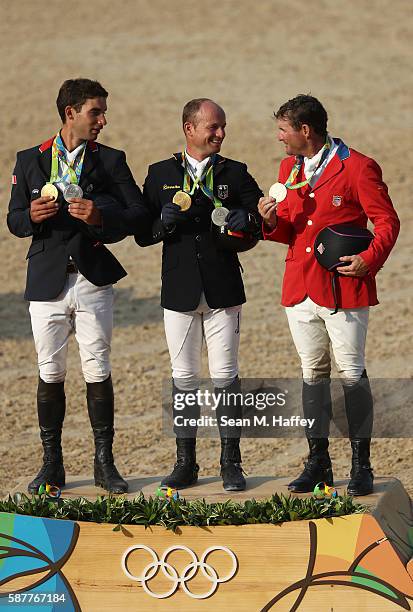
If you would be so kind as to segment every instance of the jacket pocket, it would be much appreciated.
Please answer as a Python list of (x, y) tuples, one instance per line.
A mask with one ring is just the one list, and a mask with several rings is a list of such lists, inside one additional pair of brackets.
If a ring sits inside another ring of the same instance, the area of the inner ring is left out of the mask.
[(44, 250), (44, 241), (42, 240), (33, 241), (30, 247), (26, 256), (26, 260), (36, 254)]

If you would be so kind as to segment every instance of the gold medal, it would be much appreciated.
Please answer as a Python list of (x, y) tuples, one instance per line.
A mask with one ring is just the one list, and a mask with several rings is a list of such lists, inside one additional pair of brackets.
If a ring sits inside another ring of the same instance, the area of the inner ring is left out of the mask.
[(54, 202), (55, 201), (56, 201), (58, 197), (58, 190), (54, 184), (50, 183), (47, 183), (42, 187), (41, 192), (41, 197), (52, 197)]
[(172, 202), (180, 207), (181, 211), (186, 211), (190, 208), (191, 204), (191, 196), (187, 193), (183, 191), (177, 191), (173, 197)]

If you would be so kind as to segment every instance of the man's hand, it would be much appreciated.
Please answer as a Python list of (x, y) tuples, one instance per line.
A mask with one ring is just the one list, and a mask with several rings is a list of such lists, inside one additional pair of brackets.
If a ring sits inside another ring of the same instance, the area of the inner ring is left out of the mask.
[(69, 214), (74, 217), (84, 222), (89, 225), (101, 226), (101, 214), (99, 210), (95, 205), (93, 201), (81, 198), (70, 198), (70, 203), (68, 209)]
[(349, 256), (344, 256), (340, 257), (340, 261), (346, 262), (350, 262), (349, 265), (342, 267), (341, 266), (336, 268), (337, 272), (343, 275), (353, 277), (363, 277), (369, 272), (369, 268), (363, 259), (360, 255), (353, 255)]
[(227, 214), (225, 219), (226, 223), (229, 230), (238, 231), (246, 231), (249, 227), (250, 223), (249, 222), (248, 212), (244, 209), (233, 209)]
[(276, 212), (277, 208), (277, 203), (274, 198), (269, 196), (265, 196), (260, 198), (258, 205), (258, 210), (260, 214), (263, 219), (266, 226), (269, 230), (274, 230), (277, 224), (277, 216)]
[(30, 203), (30, 217), (32, 222), (36, 224), (40, 224), (41, 223), (49, 218), (53, 217), (58, 211), (59, 206), (57, 202), (56, 203), (50, 195), (46, 197), (41, 197), (34, 200)]
[(163, 224), (168, 227), (181, 223), (186, 222), (188, 218), (178, 205), (171, 202), (164, 204), (161, 213), (161, 219)]

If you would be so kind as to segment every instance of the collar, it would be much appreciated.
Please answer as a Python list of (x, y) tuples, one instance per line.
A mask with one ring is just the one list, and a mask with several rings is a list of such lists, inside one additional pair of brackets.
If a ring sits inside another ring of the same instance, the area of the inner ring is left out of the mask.
[(304, 162), (305, 168), (313, 169), (316, 168), (320, 161), (326, 148), (327, 143), (329, 148), (330, 150), (334, 146), (334, 142), (330, 135), (327, 135), (327, 142), (324, 146), (322, 146), (318, 152), (310, 158), (304, 156)]
[(350, 157), (350, 150), (349, 148), (341, 139), (337, 138), (333, 138), (333, 140), (338, 146), (336, 153), (340, 159), (342, 161)]
[[(339, 159), (342, 161), (350, 157), (350, 149), (341, 139), (337, 138), (331, 138), (332, 140), (338, 147), (336, 151), (336, 155), (338, 155)], [(298, 161), (300, 157), (304, 160), (308, 158), (304, 158), (301, 156), (291, 156), (294, 164), (294, 160)], [(314, 156), (313, 158), (310, 159), (314, 159)]]
[[(43, 142), (39, 147), (40, 154), (41, 153), (43, 153), (52, 147), (52, 146), (55, 136), (54, 136), (49, 139)], [(87, 144), (88, 149), (92, 152), (96, 152), (99, 148), (97, 142), (95, 141), (88, 141)]]
[(197, 168), (201, 168), (203, 169), (208, 163), (210, 159), (210, 156), (200, 161), (190, 156), (186, 149), (185, 150), (185, 156), (190, 165), (194, 168), (199, 169)]
[(63, 144), (64, 150), (62, 152), (67, 162), (72, 163), (76, 158), (81, 151), (82, 151), (83, 153), (84, 143), (82, 143), (72, 151), (68, 151), (64, 146)]
[[(219, 154), (216, 154), (214, 168), (225, 163), (226, 159)], [(177, 152), (172, 155), (172, 159), (173, 158), (181, 165), (183, 164), (182, 153), (183, 152)]]

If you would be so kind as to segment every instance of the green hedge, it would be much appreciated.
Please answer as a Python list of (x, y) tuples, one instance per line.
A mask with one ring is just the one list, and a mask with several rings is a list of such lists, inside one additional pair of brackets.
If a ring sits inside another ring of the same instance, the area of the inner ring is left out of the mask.
[(220, 503), (208, 503), (204, 500), (187, 501), (183, 499), (166, 501), (156, 497), (145, 498), (142, 493), (131, 500), (115, 496), (99, 497), (94, 502), (84, 498), (51, 500), (44, 495), (28, 497), (26, 494), (16, 493), (0, 503), (0, 512), (4, 512), (59, 519), (116, 524), (115, 530), (119, 530), (124, 525), (142, 525), (146, 527), (157, 525), (174, 531), (181, 526), (210, 526), (256, 524), (279, 524), (286, 521), (306, 520), (341, 516), (351, 514), (368, 512), (367, 507), (356, 503), (349, 496), (340, 496), (335, 499), (317, 500), (313, 498), (300, 498), (275, 494), (271, 498), (258, 501), (254, 499), (239, 503), (230, 500)]

